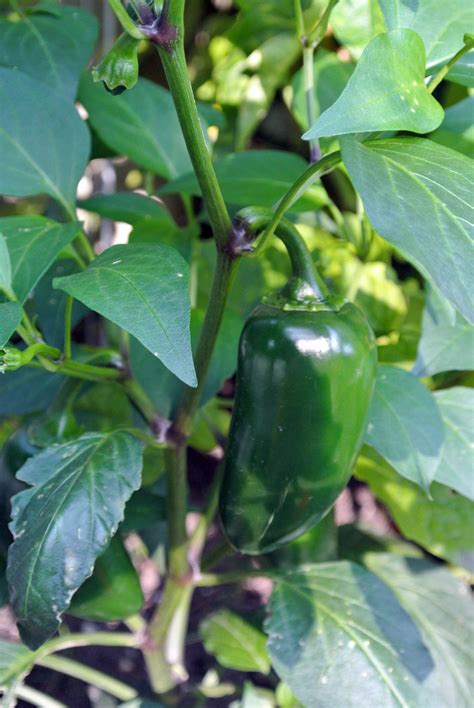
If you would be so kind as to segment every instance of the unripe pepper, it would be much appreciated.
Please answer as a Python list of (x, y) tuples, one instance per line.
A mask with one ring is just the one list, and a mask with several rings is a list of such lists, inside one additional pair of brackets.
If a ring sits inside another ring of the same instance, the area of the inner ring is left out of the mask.
[[(225, 533), (230, 543), (239, 551), (250, 554), (268, 552), (298, 537), (319, 522), (329, 511), (348, 481), (363, 439), (376, 373), (376, 350), (374, 336), (361, 311), (352, 304), (330, 296), (325, 285), (315, 271), (310, 254), (298, 233), (290, 223), (282, 221), (276, 233), (285, 243), (292, 263), (293, 276), (279, 294), (257, 307), (246, 322), (240, 340), (234, 409), (226, 454), (220, 501), (220, 514)], [(261, 228), (268, 219), (263, 212), (253, 210), (244, 215), (253, 229)]]

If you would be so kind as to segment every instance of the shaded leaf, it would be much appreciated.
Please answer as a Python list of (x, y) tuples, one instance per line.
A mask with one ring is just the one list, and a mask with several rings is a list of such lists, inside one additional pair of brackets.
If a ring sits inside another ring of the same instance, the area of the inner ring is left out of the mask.
[(17, 478), (33, 486), (29, 489), (21, 492), (12, 499), (12, 522), (10, 527), (15, 540), (9, 550), (7, 575), (9, 584), (11, 601), (23, 641), (31, 648), (37, 648), (55, 632), (75, 592), (92, 573), (96, 558), (104, 551), (123, 517), (125, 503), (140, 483), (142, 461), (140, 443), (128, 433), (118, 431), (108, 434), (86, 434), (72, 442), (48, 448), (26, 462), (17, 474)]
[(0, 377), (0, 420), (16, 415), (21, 415), (45, 409), (55, 396), (64, 382), (64, 377), (41, 370), (23, 367), (16, 371), (7, 373)]
[(370, 40), (386, 30), (384, 19), (377, 0), (339, 0), (331, 15), (330, 22), (333, 27), (335, 36), (342, 45), (346, 46), (355, 59), (359, 58), (364, 48)]
[(402, 605), (419, 627), (425, 644), (429, 650), (434, 662), (434, 667), (424, 682), (417, 705), (437, 705), (467, 708), (471, 705), (474, 686), (472, 667), (474, 660), (471, 638), (474, 627), (473, 609), (468, 587), (444, 568), (425, 558), (405, 558), (391, 554), (378, 554), (372, 553), (365, 557), (366, 566), (390, 587)]
[(363, 201), (368, 216), (377, 232), (392, 243), (424, 274), (429, 274), (442, 292), (470, 321), (474, 322), (472, 283), (474, 278), (472, 241), (473, 235), (471, 197), (474, 185), (474, 164), (465, 156), (427, 140), (408, 137), (375, 141), (363, 145), (352, 138), (346, 137), (341, 140), (343, 159), (352, 180)]
[(20, 676), (32, 666), (34, 659), (34, 655), (27, 647), (22, 644), (11, 642), (4, 640), (0, 640), (0, 685), (8, 685), (14, 679)]
[(264, 674), (268, 674), (270, 670), (270, 663), (266, 647), (266, 635), (237, 614), (227, 609), (223, 609), (214, 613), (203, 621), (200, 626), (200, 632), (206, 651), (215, 656), (219, 664), (227, 668), (243, 671), (257, 671)]
[(444, 430), (440, 414), (433, 396), (427, 388), (413, 376), (399, 368), (383, 365), (378, 370), (376, 384), (370, 408), (365, 442), (374, 448), (404, 477), (415, 482), (426, 491), (434, 478), (442, 453), (444, 438)]
[[(133, 375), (154, 403), (161, 416), (168, 418), (173, 416), (182, 393), (182, 385), (173, 373), (167, 369), (136, 340), (131, 338), (130, 345), (130, 358)], [(242, 318), (228, 311), (224, 316), (200, 398), (199, 405), (203, 405), (218, 392), (226, 378), (232, 376), (236, 369), (238, 341), (242, 327)], [(204, 310), (193, 310), (191, 314), (191, 340), (194, 351), (197, 345), (205, 314)]]
[(392, 593), (378, 578), (357, 565), (346, 561), (315, 565), (280, 576), (270, 600), (270, 616), (266, 623), (266, 630), (269, 636), (268, 648), (275, 670), (302, 703), (309, 708), (325, 708), (331, 706), (346, 706), (350, 708), (363, 705), (384, 706), (417, 705), (419, 686), (433, 669), (433, 663), (418, 629)]
[(351, 133), (391, 130), (405, 130), (417, 133), (428, 133), (437, 128), (443, 120), (444, 112), (439, 103), (431, 96), (424, 83), (425, 57), (423, 42), (417, 34), (409, 30), (397, 30), (377, 36), (366, 48), (347, 84), (336, 102), (322, 114), (304, 135), (305, 140)]
[(134, 88), (118, 96), (114, 96), (106, 91), (101, 85), (95, 84), (89, 74), (84, 74), (80, 81), (79, 98), (88, 112), (91, 125), (105, 144), (120, 154), (124, 154), (141, 166), (168, 179), (189, 171), (191, 165), (170, 93), (164, 88), (141, 77)]
[[(88, 160), (90, 144), (89, 134), (75, 107), (61, 95), (21, 72), (0, 67), (0, 153), (2, 157), (2, 169), (0, 173), (0, 193), (13, 196), (27, 196), (46, 193), (61, 204), (71, 216), (74, 212), (74, 206), (77, 185), (83, 173)], [(32, 116), (34, 116), (34, 130), (32, 130)]]
[(450, 389), (435, 392), (434, 396), (443, 420), (445, 431), (445, 437), (443, 453), (435, 477), (436, 481), (446, 485), (473, 501), (474, 501), (474, 458), (473, 454), (474, 446), (474, 429), (472, 423), (474, 419), (474, 390), (466, 387), (455, 387)]
[(160, 222), (164, 225), (174, 225), (174, 221), (167, 210), (158, 200), (133, 192), (120, 192), (112, 194), (98, 194), (82, 201), (78, 202), (78, 207), (98, 214), (103, 217), (116, 221), (124, 222), (133, 225), (145, 219), (149, 219), (155, 222)]
[(416, 2), (404, 0), (379, 0), (388, 30), (393, 30), (401, 28), (408, 28), (417, 32), (422, 38), (426, 48), (427, 64), (428, 69), (445, 64), (464, 44), (463, 37), (466, 32), (474, 31), (474, 19), (471, 6), (463, 0), (452, 0), (448, 3), (444, 3), (437, 0), (416, 0)]
[(5, 237), (11, 261), (12, 273), (12, 288), (19, 301), (23, 303), (37, 283), (59, 254), (77, 235), (82, 227), (79, 223), (62, 224), (41, 216), (13, 216), (0, 218), (0, 231)]
[(77, 7), (69, 7), (56, 3), (54, 14), (38, 12), (31, 14), (22, 14), (20, 21), (4, 19), (0, 21), (0, 34), (2, 38), (0, 45), (0, 65), (20, 70), (40, 82), (46, 84), (69, 99), (74, 99), (81, 70), (85, 65), (91, 56), (98, 33), (98, 23), (93, 15)]
[[(473, 158), (474, 156), (474, 96), (468, 96), (467, 98), (447, 108), (445, 112), (445, 117), (439, 128), (429, 137), (440, 144), (463, 153), (467, 156)], [(473, 67), (473, 76), (474, 74), (474, 65)]]
[(428, 499), (426, 495), (418, 486), (403, 479), (381, 458), (369, 450), (365, 450), (356, 465), (354, 473), (357, 478), (368, 483), (376, 497), (386, 506), (395, 522), (404, 536), (418, 544), (434, 555), (466, 568), (474, 573), (474, 540), (472, 532), (473, 503), (440, 484), (433, 482), (430, 489), (432, 499)]
[[(214, 164), (217, 176), (223, 192), (224, 198), (229, 204), (271, 207), (279, 200), (292, 184), (307, 169), (307, 164), (300, 156), (282, 151), (270, 150), (255, 150), (235, 153), (216, 160)], [(291, 208), (295, 211), (307, 211), (320, 207), (328, 201), (324, 189), (320, 184), (310, 188)], [(160, 191), (163, 194), (181, 192), (197, 195), (201, 194), (196, 175), (190, 172), (164, 186)]]
[(105, 251), (82, 272), (54, 280), (53, 287), (62, 289), (133, 335), (156, 357), (179, 378), (190, 386), (197, 385), (192, 357), (189, 330), (190, 305), (188, 291), (189, 267), (182, 257), (171, 247), (155, 244), (115, 245)]
[(448, 73), (446, 78), (452, 82), (472, 88), (474, 87), (474, 49), (472, 49), (462, 57), (452, 68)]
[(21, 321), (23, 313), (20, 305), (16, 302), (0, 303), (0, 348), (4, 346), (7, 343)]
[(422, 335), (418, 346), (417, 357), (412, 373), (417, 376), (423, 377), (436, 374), (442, 371), (459, 370), (467, 370), (472, 368), (474, 345), (474, 328), (439, 292), (436, 288), (428, 284), (426, 301), (422, 323)]

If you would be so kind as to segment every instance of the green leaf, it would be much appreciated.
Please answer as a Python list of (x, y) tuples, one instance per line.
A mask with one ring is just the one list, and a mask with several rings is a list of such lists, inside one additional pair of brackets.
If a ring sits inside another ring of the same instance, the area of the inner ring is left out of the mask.
[(64, 377), (48, 372), (24, 367), (16, 371), (7, 373), (0, 377), (0, 420), (13, 416), (26, 414), (45, 409), (55, 396), (64, 382)]
[(101, 85), (94, 83), (87, 73), (81, 79), (79, 90), (79, 98), (89, 114), (89, 121), (103, 142), (120, 154), (126, 155), (143, 168), (169, 179), (192, 169), (171, 96), (167, 90), (143, 78), (139, 79), (135, 87), (119, 96), (114, 96), (106, 91)]
[(474, 125), (473, 121), (474, 111), (474, 96), (468, 96), (468, 97), (445, 110), (445, 117), (440, 127), (429, 137), (438, 143), (452, 149), (457, 150), (470, 158), (474, 158)]
[(435, 666), (424, 682), (417, 704), (421, 706), (452, 706), (458, 708), (470, 708), (474, 689), (474, 675), (472, 671), (474, 660), (471, 637), (474, 630), (473, 609), (468, 587), (454, 577), (449, 571), (427, 559), (405, 558), (391, 554), (380, 554), (370, 553), (365, 560), (367, 567), (389, 586), (420, 629), (425, 644), (429, 650)]
[(162, 222), (163, 226), (174, 226), (175, 224), (171, 216), (165, 207), (156, 199), (132, 192), (119, 192), (117, 193), (108, 195), (104, 194), (99, 194), (79, 202), (78, 207), (98, 214), (103, 217), (116, 221), (123, 222), (133, 225), (146, 219), (156, 222)]
[(408, 137), (375, 141), (366, 145), (346, 136), (341, 140), (342, 156), (350, 176), (363, 201), (368, 216), (376, 230), (400, 250), (405, 257), (416, 265), (424, 275), (429, 274), (442, 292), (470, 321), (474, 322), (474, 312), (472, 286), (472, 209), (470, 205), (474, 182), (474, 167), (471, 161), (463, 155), (424, 139)]
[(403, 479), (381, 458), (367, 448), (359, 459), (354, 472), (357, 478), (368, 483), (374, 494), (387, 508), (401, 532), (406, 538), (415, 542), (434, 555), (474, 572), (474, 540), (472, 532), (473, 503), (437, 482), (433, 482), (430, 489), (432, 499), (428, 499), (426, 495), (418, 486)]
[(266, 647), (266, 635), (236, 613), (226, 609), (222, 609), (214, 613), (203, 621), (200, 626), (200, 632), (206, 651), (215, 656), (219, 664), (224, 667), (241, 671), (253, 671), (268, 674), (270, 670), (270, 663)]
[(474, 349), (474, 327), (439, 293), (438, 289), (428, 284), (426, 303), (422, 323), (422, 335), (418, 347), (417, 358), (412, 373), (417, 376), (424, 377), (444, 371), (457, 370), (468, 370), (472, 368), (472, 353)]
[(439, 0), (417, 0), (416, 2), (404, 0), (379, 0), (388, 30), (408, 28), (417, 32), (422, 38), (426, 47), (427, 63), (428, 69), (446, 64), (449, 59), (464, 45), (463, 39), (464, 33), (474, 30), (474, 20), (471, 6), (463, 0), (452, 0), (448, 3), (439, 2)]
[(68, 7), (56, 4), (54, 15), (48, 13), (22, 14), (20, 21), (4, 19), (0, 21), (0, 33), (2, 40), (0, 47), (0, 65), (22, 71), (38, 82), (45, 84), (72, 101), (75, 96), (80, 73), (92, 54), (98, 33), (98, 23), (93, 15), (76, 7)]
[[(2, 157), (2, 169), (0, 173), (0, 193), (13, 196), (27, 196), (45, 193), (55, 199), (72, 216), (74, 212), (76, 189), (88, 160), (90, 144), (89, 134), (75, 107), (62, 96), (21, 72), (0, 67), (0, 153)], [(34, 131), (31, 121), (34, 115)]]
[(16, 476), (33, 487), (20, 493), (12, 499), (12, 521), (10, 528), (15, 539), (9, 551), (7, 576), (9, 584), (11, 601), (23, 641), (32, 649), (39, 647), (57, 630), (63, 613), (69, 606), (72, 596), (92, 572), (96, 558), (104, 551), (123, 517), (125, 502), (140, 485), (142, 459), (140, 443), (128, 433), (117, 431), (107, 434), (86, 434), (72, 442), (48, 448), (26, 462)]
[(250, 681), (245, 681), (243, 689), (242, 698), (237, 704), (233, 703), (231, 707), (240, 708), (275, 708), (274, 694), (270, 690), (255, 686)]
[(11, 260), (6, 241), (4, 236), (0, 231), (0, 290), (3, 290), (9, 293), (11, 289)]
[[(214, 166), (225, 199), (228, 203), (238, 205), (252, 205), (270, 207), (278, 201), (298, 177), (304, 172), (308, 165), (300, 156), (282, 151), (270, 150), (253, 150), (231, 154), (215, 161)], [(320, 184), (307, 189), (304, 196), (291, 208), (296, 211), (306, 211), (321, 207), (327, 202), (325, 190)], [(200, 188), (194, 172), (190, 172), (167, 184), (159, 192), (163, 194), (184, 192), (195, 195), (200, 195)]]
[[(168, 418), (174, 414), (182, 392), (182, 386), (178, 379), (153, 356), (135, 339), (130, 340), (130, 362), (134, 376), (148, 395), (155, 405), (161, 416)], [(242, 326), (242, 318), (228, 311), (224, 316), (210, 363), (198, 405), (203, 405), (218, 392), (225, 380), (235, 373), (237, 362), (237, 352), (238, 342)], [(192, 347), (195, 351), (203, 323), (205, 314), (204, 310), (193, 310), (191, 314), (191, 323), (190, 327)]]
[(435, 392), (434, 396), (442, 417), (445, 429), (445, 439), (443, 452), (440, 463), (436, 471), (435, 480), (450, 487), (474, 502), (474, 480), (472, 472), (474, 468), (473, 450), (474, 446), (474, 429), (472, 423), (474, 419), (474, 390), (466, 387), (455, 387), (450, 389)]
[[(60, 257), (48, 270), (35, 286), (33, 297), (33, 310), (39, 320), (38, 325), (45, 340), (53, 346), (63, 349), (64, 345), (66, 304), (68, 296), (64, 292), (53, 289), (52, 285), (54, 278), (72, 274), (79, 271), (79, 266), (75, 260)], [(87, 309), (78, 301), (73, 302), (71, 321), (72, 329), (86, 315)]]
[[(327, 110), (340, 96), (354, 70), (355, 65), (351, 62), (341, 60), (334, 52), (329, 52), (320, 48), (315, 54), (313, 67), (314, 75), (314, 86), (315, 108), (317, 116)], [(292, 81), (293, 95), (291, 106), (292, 113), (302, 128), (306, 130), (309, 128), (308, 122), (304, 84), (304, 72), (302, 67), (294, 76)]]
[(377, 0), (339, 0), (331, 15), (330, 22), (337, 40), (348, 49), (354, 58), (358, 59), (368, 42), (386, 29), (384, 19)]
[(72, 599), (68, 612), (69, 614), (91, 620), (101, 621), (124, 620), (139, 612), (143, 606), (144, 600), (138, 576), (130, 557), (120, 537), (116, 535), (112, 539), (104, 553), (96, 559), (93, 573), (79, 589)]
[(425, 55), (423, 43), (419, 35), (409, 30), (397, 30), (377, 36), (367, 46), (345, 88), (335, 103), (323, 113), (303, 136), (306, 140), (352, 133), (390, 130), (405, 130), (417, 133), (427, 133), (436, 129), (443, 120), (444, 112), (439, 103), (431, 96), (424, 83)]
[(16, 296), (21, 303), (25, 301), (32, 290), (63, 249), (71, 242), (81, 229), (81, 225), (77, 223), (61, 224), (41, 216), (14, 216), (0, 218), (0, 231), (5, 237), (11, 261), (12, 273), (12, 288)]
[(270, 616), (266, 623), (266, 630), (269, 636), (268, 648), (273, 665), (280, 678), (285, 681), (298, 699), (309, 708), (324, 706), (415, 706), (420, 684), (432, 670), (433, 663), (423, 643), (419, 630), (388, 588), (375, 576), (353, 563), (342, 561), (316, 565), (281, 576), (273, 592), (270, 603)]
[(428, 389), (412, 375), (399, 368), (381, 365), (378, 371), (376, 385), (369, 412), (369, 419), (365, 441), (375, 449), (405, 478), (415, 482), (427, 491), (434, 477), (442, 452), (444, 436), (443, 424), (434, 398)]
[(53, 286), (63, 290), (124, 329), (135, 337), (181, 380), (191, 386), (197, 385), (191, 349), (189, 329), (190, 307), (188, 289), (189, 267), (182, 257), (171, 247), (156, 244), (115, 245), (105, 251), (80, 273), (55, 279)]
[(20, 322), (23, 314), (21, 306), (16, 302), (0, 303), (0, 348), (4, 346), (9, 340), (11, 336), (16, 329)]
[(133, 424), (132, 411), (129, 400), (122, 386), (114, 382), (105, 382), (92, 385), (80, 394), (74, 404), (74, 417), (84, 430), (91, 431), (111, 432), (121, 427), (131, 428)]

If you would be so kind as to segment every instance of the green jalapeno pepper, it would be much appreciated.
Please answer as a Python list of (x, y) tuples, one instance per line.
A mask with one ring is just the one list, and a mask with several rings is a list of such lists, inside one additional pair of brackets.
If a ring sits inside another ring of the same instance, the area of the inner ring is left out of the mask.
[[(292, 264), (293, 275), (280, 293), (255, 309), (245, 324), (240, 341), (234, 409), (224, 465), (224, 475), (220, 498), (220, 515), (227, 539), (239, 551), (250, 554), (268, 552), (298, 537), (324, 518), (347, 483), (362, 442), (376, 374), (376, 350), (374, 336), (361, 311), (352, 304), (330, 296), (325, 285), (315, 271), (310, 254), (295, 228), (284, 220), (276, 232), (286, 245)], [(245, 210), (242, 217), (247, 229), (261, 229), (270, 219), (264, 210)]]

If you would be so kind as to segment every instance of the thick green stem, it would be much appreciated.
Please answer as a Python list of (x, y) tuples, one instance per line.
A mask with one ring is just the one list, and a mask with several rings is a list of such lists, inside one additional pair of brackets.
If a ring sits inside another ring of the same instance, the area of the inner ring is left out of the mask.
[(187, 554), (187, 544), (186, 517), (188, 505), (187, 470), (187, 462), (186, 458), (187, 452), (185, 445), (179, 445), (174, 448), (165, 451), (165, 456), (167, 487), (167, 509), (169, 537), (168, 541), (169, 555), (169, 576), (179, 581), (186, 579), (190, 572)]
[(71, 360), (71, 339), (72, 319), (73, 297), (68, 295), (66, 299), (65, 320), (65, 328), (64, 351), (64, 356), (66, 360)]
[[(316, 105), (314, 89), (314, 47), (311, 45), (303, 48), (303, 61), (304, 87), (306, 103), (307, 121), (308, 129), (316, 122)], [(315, 163), (320, 159), (321, 153), (318, 138), (313, 138), (309, 141), (310, 147), (310, 162)]]
[(183, 44), (180, 40), (169, 52), (165, 49), (159, 49), (160, 55), (187, 147), (208, 213), (214, 237), (219, 250), (225, 250), (227, 246), (231, 227), (231, 223), (205, 140), (190, 82), (189, 82)]

